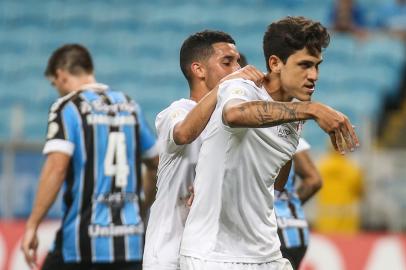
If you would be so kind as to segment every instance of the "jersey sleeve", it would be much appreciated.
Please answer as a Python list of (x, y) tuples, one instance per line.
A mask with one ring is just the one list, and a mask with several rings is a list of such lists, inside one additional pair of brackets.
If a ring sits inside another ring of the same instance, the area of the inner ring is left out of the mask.
[[(253, 86), (241, 79), (233, 79), (235, 80), (230, 80), (223, 83), (219, 86), (218, 97), (218, 108), (220, 111), (221, 118), (225, 106), (228, 102), (232, 100), (249, 101), (256, 99), (253, 93), (256, 91)], [(223, 123), (223, 125), (227, 130), (232, 131), (238, 131), (246, 128), (233, 128), (229, 127)]]
[(140, 107), (138, 105), (137, 110), (137, 114), (139, 123), (140, 143), (141, 150), (141, 154), (143, 158), (151, 158), (158, 155), (158, 149), (156, 141), (156, 138), (153, 132), (147, 123), (147, 122)]
[(300, 153), (298, 152), (309, 150), (311, 147), (309, 143), (304, 139), (303, 138), (299, 138), (299, 142), (295, 153)]
[(79, 121), (78, 117), (80, 117), (76, 110), (74, 105), (69, 102), (65, 104), (61, 105), (59, 100), (52, 105), (48, 115), (48, 125), (47, 129), (46, 142), (43, 149), (43, 154), (48, 154), (54, 152), (61, 152), (66, 154), (72, 157), (75, 147), (75, 130), (77, 130)]
[(156, 126), (161, 147), (164, 151), (169, 153), (173, 153), (178, 151), (184, 147), (184, 145), (179, 145), (175, 143), (173, 136), (174, 129), (176, 124), (184, 120), (188, 113), (188, 110), (184, 109), (179, 106), (171, 106), (159, 114), (156, 119)]

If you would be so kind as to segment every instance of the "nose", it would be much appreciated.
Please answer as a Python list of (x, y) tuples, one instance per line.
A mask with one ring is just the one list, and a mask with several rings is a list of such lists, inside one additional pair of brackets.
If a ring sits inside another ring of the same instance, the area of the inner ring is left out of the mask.
[(313, 82), (317, 81), (318, 79), (319, 72), (317, 68), (316, 67), (312, 67), (314, 68), (309, 69), (308, 75), (308, 79), (312, 81)]

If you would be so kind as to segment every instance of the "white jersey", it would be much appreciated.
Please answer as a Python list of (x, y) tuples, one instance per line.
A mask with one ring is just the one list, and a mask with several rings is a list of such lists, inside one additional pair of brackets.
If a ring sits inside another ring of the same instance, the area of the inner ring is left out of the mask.
[(250, 81), (239, 79), (227, 81), (220, 85), (217, 106), (206, 128), (206, 137), (201, 148), (196, 172), (195, 185), (195, 197), (186, 224), (181, 246), (181, 255), (193, 257), (209, 261), (248, 263), (262, 263), (277, 260), (281, 257), (279, 239), (277, 233), (277, 227), (273, 204), (274, 196), (274, 181), (282, 166), (291, 159), (296, 149), (300, 135), (302, 123), (298, 122), (285, 124), (269, 128), (231, 128), (225, 125), (222, 120), (222, 113), (224, 105), (233, 98), (247, 101), (260, 100), (272, 100), (265, 89), (258, 88)]
[(149, 220), (146, 235), (146, 240), (143, 261), (144, 269), (178, 269), (179, 249), (184, 226), (189, 210), (186, 206), (186, 200), (189, 194), (188, 187), (192, 184), (195, 177), (195, 169), (201, 144), (202, 143), (200, 137), (192, 143), (188, 145), (177, 145), (173, 139), (173, 131), (174, 127), (178, 122), (183, 120), (190, 111), (196, 106), (196, 102), (184, 98), (173, 103), (159, 114), (156, 119), (156, 127), (158, 135), (159, 151), (159, 159), (157, 189), (156, 199), (151, 208)]

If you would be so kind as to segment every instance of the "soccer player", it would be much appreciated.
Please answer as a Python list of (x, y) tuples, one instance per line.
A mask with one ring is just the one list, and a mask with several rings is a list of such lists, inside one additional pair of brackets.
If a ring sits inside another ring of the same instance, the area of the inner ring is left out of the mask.
[[(292, 269), (289, 261), (282, 258), (273, 203), (274, 181), (279, 172), (285, 171), (296, 150), (304, 119), (314, 119), (324, 131), (329, 134), (333, 144), (338, 151), (353, 150), (358, 144), (358, 139), (347, 117), (324, 104), (310, 102), (318, 76), (318, 67), (322, 60), (321, 50), (329, 45), (329, 33), (321, 24), (301, 17), (288, 17), (270, 25), (265, 33), (263, 46), (268, 73), (261, 89), (251, 82), (241, 79), (229, 80), (219, 85), (217, 105), (206, 128), (207, 134), (201, 146), (194, 185), (195, 196), (186, 222), (180, 250), (180, 265), (182, 270), (237, 269)], [(292, 102), (294, 98), (303, 102)]]
[(32, 268), (36, 263), (36, 252), (38, 245), (37, 230), (40, 223), (57, 196), (59, 190), (63, 185), (63, 216), (62, 225), (56, 236), (54, 247), (47, 256), (42, 269), (141, 269), (144, 226), (140, 214), (141, 173), (140, 168), (141, 160), (146, 166), (150, 184), (153, 188), (158, 160), (155, 138), (147, 125), (139, 106), (122, 92), (112, 91), (107, 85), (96, 83), (91, 56), (86, 48), (78, 44), (67, 44), (54, 51), (48, 62), (45, 74), (62, 97), (55, 102), (50, 109), (48, 120), (48, 131), (43, 152), (47, 157), (41, 173), (39, 186), (32, 212), (27, 222), (22, 247), (27, 262)]
[(157, 115), (156, 124), (160, 149), (160, 161), (158, 171), (158, 179), (156, 199), (151, 209), (147, 230), (143, 264), (144, 270), (179, 269), (179, 249), (185, 221), (189, 210), (186, 204), (189, 194), (188, 188), (192, 186), (195, 174), (195, 168), (204, 134), (198, 137), (206, 125), (215, 106), (217, 99), (217, 90), (216, 86), (222, 78), (228, 75), (225, 80), (236, 76), (260, 82), (264, 77), (263, 73), (253, 67), (249, 66), (234, 73), (230, 74), (240, 68), (238, 63), (239, 55), (232, 37), (223, 32), (207, 30), (190, 35), (184, 42), (180, 51), (180, 63), (181, 69), (189, 84), (190, 90), (190, 98), (177, 100)]
[[(309, 241), (309, 230), (302, 205), (314, 195), (322, 187), (322, 180), (318, 171), (309, 154), (310, 145), (304, 139), (300, 138), (298, 146), (294, 155), (292, 167), (287, 181), (282, 191), (277, 191), (275, 183), (275, 211), (278, 228), (278, 234), (281, 244), (281, 248), (282, 256), (290, 261), (294, 269), (298, 269), (307, 249)], [(300, 183), (296, 190), (296, 179), (300, 177)]]

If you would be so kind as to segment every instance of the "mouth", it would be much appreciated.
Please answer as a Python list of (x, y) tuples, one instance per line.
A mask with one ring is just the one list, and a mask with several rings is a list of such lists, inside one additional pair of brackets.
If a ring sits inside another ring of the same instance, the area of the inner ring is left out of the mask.
[(311, 85), (307, 85), (303, 86), (307, 89), (307, 91), (310, 95), (313, 94), (314, 90), (315, 92), (315, 85), (313, 84), (309, 84)]

